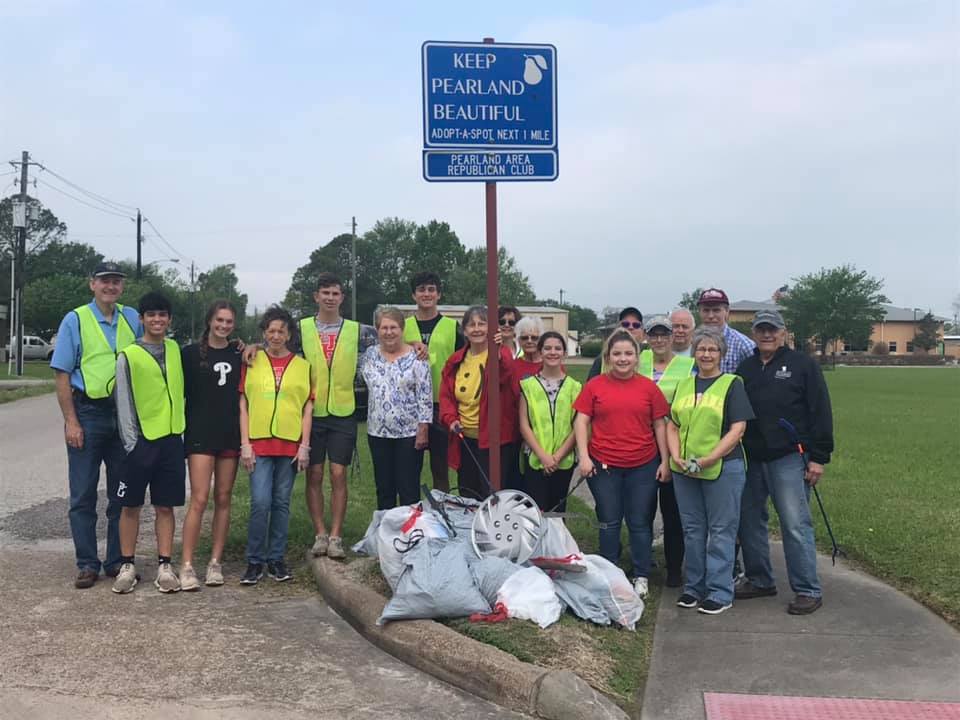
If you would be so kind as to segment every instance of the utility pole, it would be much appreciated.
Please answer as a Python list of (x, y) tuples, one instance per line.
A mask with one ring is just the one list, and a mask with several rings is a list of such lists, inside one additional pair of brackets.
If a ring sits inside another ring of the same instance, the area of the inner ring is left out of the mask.
[(196, 292), (195, 277), (195, 262), (191, 261), (190, 271), (191, 293), (191, 304), (190, 302), (191, 309), (190, 313), (191, 315), (191, 340), (196, 339), (195, 326), (195, 296)]
[[(23, 362), (24, 314), (23, 301), (25, 284), (24, 279), (26, 247), (26, 220), (23, 226), (18, 228), (18, 233), (16, 253), (17, 260), (16, 287), (16, 295), (15, 304), (17, 309), (16, 332), (17, 339), (16, 356), (16, 376), (22, 376), (24, 371)], [(20, 200), (27, 218), (29, 214), (27, 207), (27, 191), (29, 160), (29, 151), (22, 151), (20, 186)], [(15, 349), (11, 343), (11, 350)]]
[(140, 209), (137, 210), (136, 225), (136, 279), (142, 279), (142, 217)]
[(357, 271), (356, 236), (357, 224), (355, 215), (352, 218), (352, 234), (351, 257), (352, 272), (351, 285), (351, 316), (354, 321), (357, 321)]
[(563, 304), (563, 296), (565, 291), (561, 288), (559, 291), (559, 296), (560, 300), (559, 301), (561, 307)]

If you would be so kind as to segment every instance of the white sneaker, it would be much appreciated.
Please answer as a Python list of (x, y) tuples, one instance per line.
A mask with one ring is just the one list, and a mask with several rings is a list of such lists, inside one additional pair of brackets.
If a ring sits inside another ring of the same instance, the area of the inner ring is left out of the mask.
[(162, 593), (171, 593), (181, 591), (181, 583), (178, 577), (174, 571), (171, 563), (161, 563), (158, 567), (157, 576), (154, 583), (156, 588)]
[(642, 599), (648, 595), (649, 590), (648, 579), (645, 577), (637, 577), (634, 582), (634, 589), (636, 594)]
[(331, 536), (328, 543), (327, 556), (332, 559), (344, 559), (346, 555), (343, 547), (342, 538), (333, 536)]
[(133, 591), (139, 580), (136, 572), (135, 565), (131, 563), (124, 563), (121, 567), (112, 587), (112, 592), (120, 594), (125, 594)]
[(180, 582), (181, 590), (189, 592), (199, 590), (201, 586), (199, 580), (195, 571), (191, 564), (186, 564), (181, 566), (180, 577)]
[(222, 565), (218, 562), (211, 561), (208, 565), (206, 570), (205, 583), (208, 586), (222, 586), (224, 583), (224, 579), (222, 571)]
[(312, 548), (312, 553), (314, 557), (322, 556), (327, 554), (329, 545), (329, 536), (325, 534), (317, 534), (315, 537), (315, 542)]

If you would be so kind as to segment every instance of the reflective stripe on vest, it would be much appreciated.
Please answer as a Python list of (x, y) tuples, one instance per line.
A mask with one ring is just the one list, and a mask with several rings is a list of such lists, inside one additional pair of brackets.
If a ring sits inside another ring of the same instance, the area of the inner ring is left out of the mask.
[(174, 340), (164, 339), (164, 364), (166, 371), (165, 378), (159, 362), (149, 351), (137, 344), (129, 345), (120, 351), (126, 356), (129, 367), (133, 399), (142, 434), (148, 441), (172, 435), (181, 435), (185, 428), (184, 395), (184, 379), (179, 346)]
[(304, 354), (310, 365), (315, 379), (315, 391), (314, 416), (328, 416), (349, 417), (353, 415), (355, 408), (354, 381), (356, 373), (359, 345), (359, 322), (343, 319), (330, 366), (321, 347), (314, 316), (300, 320), (300, 328)]
[[(683, 459), (701, 458), (709, 454), (716, 446), (722, 436), (723, 413), (727, 394), (733, 382), (742, 381), (738, 376), (731, 374), (722, 374), (701, 396), (698, 404), (696, 392), (696, 378), (692, 376), (683, 379), (678, 385), (671, 411), (671, 419), (678, 428), (680, 440), (680, 454)], [(722, 459), (703, 471), (690, 477), (706, 480), (715, 480), (721, 473)], [(671, 458), (670, 465), (673, 471), (687, 474), (685, 469), (678, 467)]]
[[(519, 383), (527, 404), (527, 412), (531, 428), (541, 447), (550, 454), (556, 452), (574, 429), (572, 425), (574, 415), (573, 404), (582, 389), (581, 383), (567, 375), (562, 382), (552, 412), (547, 394), (537, 376), (529, 376)], [(566, 469), (573, 467), (574, 455), (572, 450), (558, 464), (559, 468)], [(536, 454), (531, 452), (529, 456), (529, 462), (532, 469), (540, 470), (544, 467)]]
[(297, 443), (301, 440), (303, 421), (303, 409), (310, 396), (311, 367), (305, 359), (294, 355), (284, 370), (278, 391), (273, 365), (266, 353), (257, 353), (254, 363), (247, 371), (243, 390), (247, 401), (249, 422), (249, 436), (251, 440), (275, 437)]
[[(672, 404), (679, 382), (691, 375), (695, 362), (692, 357), (674, 355), (657, 382), (658, 386), (669, 404)], [(648, 378), (653, 379), (654, 359), (653, 351), (648, 349), (641, 353), (637, 372)]]
[[(441, 383), (442, 370), (447, 360), (454, 353), (456, 342), (456, 333), (457, 323), (453, 319), (443, 316), (436, 324), (430, 336), (428, 344), (429, 361), (433, 386), (433, 402), (438, 402)], [(422, 336), (415, 316), (408, 316), (405, 321), (403, 338), (407, 343), (422, 342)]]
[(84, 385), (84, 394), (93, 399), (102, 399), (110, 396), (115, 382), (117, 353), (136, 341), (136, 335), (123, 313), (123, 306), (117, 303), (114, 312), (118, 313), (116, 333), (116, 348), (111, 348), (100, 324), (89, 305), (80, 306), (74, 310), (78, 317), (82, 352), (79, 369)]

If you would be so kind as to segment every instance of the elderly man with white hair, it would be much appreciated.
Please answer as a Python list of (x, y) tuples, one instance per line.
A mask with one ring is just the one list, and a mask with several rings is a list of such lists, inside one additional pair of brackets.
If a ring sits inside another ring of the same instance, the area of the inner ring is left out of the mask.
[(691, 357), (691, 346), (692, 334), (696, 324), (693, 314), (687, 308), (676, 308), (670, 313), (669, 318), (672, 325), (672, 345), (674, 355)]

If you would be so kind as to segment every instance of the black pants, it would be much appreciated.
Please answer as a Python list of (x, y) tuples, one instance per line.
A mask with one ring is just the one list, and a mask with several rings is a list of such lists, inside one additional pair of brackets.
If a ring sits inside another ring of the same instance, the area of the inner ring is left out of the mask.
[(545, 475), (543, 471), (531, 468), (528, 463), (524, 476), (526, 491), (534, 500), (543, 512), (566, 512), (566, 499), (574, 468), (556, 470), (550, 475)]
[(448, 431), (439, 421), (439, 410), (438, 405), (434, 403), (433, 420), (429, 427), (428, 436), (428, 447), (430, 459), (430, 468), (433, 481), (433, 488), (445, 492), (449, 491), (448, 465), (447, 461)]
[(684, 551), (683, 531), (673, 483), (659, 483), (659, 505), (663, 522), (664, 542), (664, 552), (668, 576), (681, 576)]
[(377, 508), (383, 510), (396, 507), (398, 495), (400, 505), (409, 505), (418, 502), (420, 496), (419, 479), (422, 462), (422, 451), (415, 449), (415, 437), (397, 438), (384, 438), (368, 435), (368, 441), (372, 459), (377, 496)]
[[(464, 437), (461, 442), (461, 450), (460, 465), (458, 473), (458, 491), (461, 496), (482, 500), (490, 494), (491, 489), (488, 484), (489, 476), (489, 449), (480, 449), (477, 439)], [(516, 443), (501, 444), (500, 451), (501, 482), (503, 487), (510, 487), (511, 471), (518, 473), (512, 469), (518, 468), (518, 447)]]

